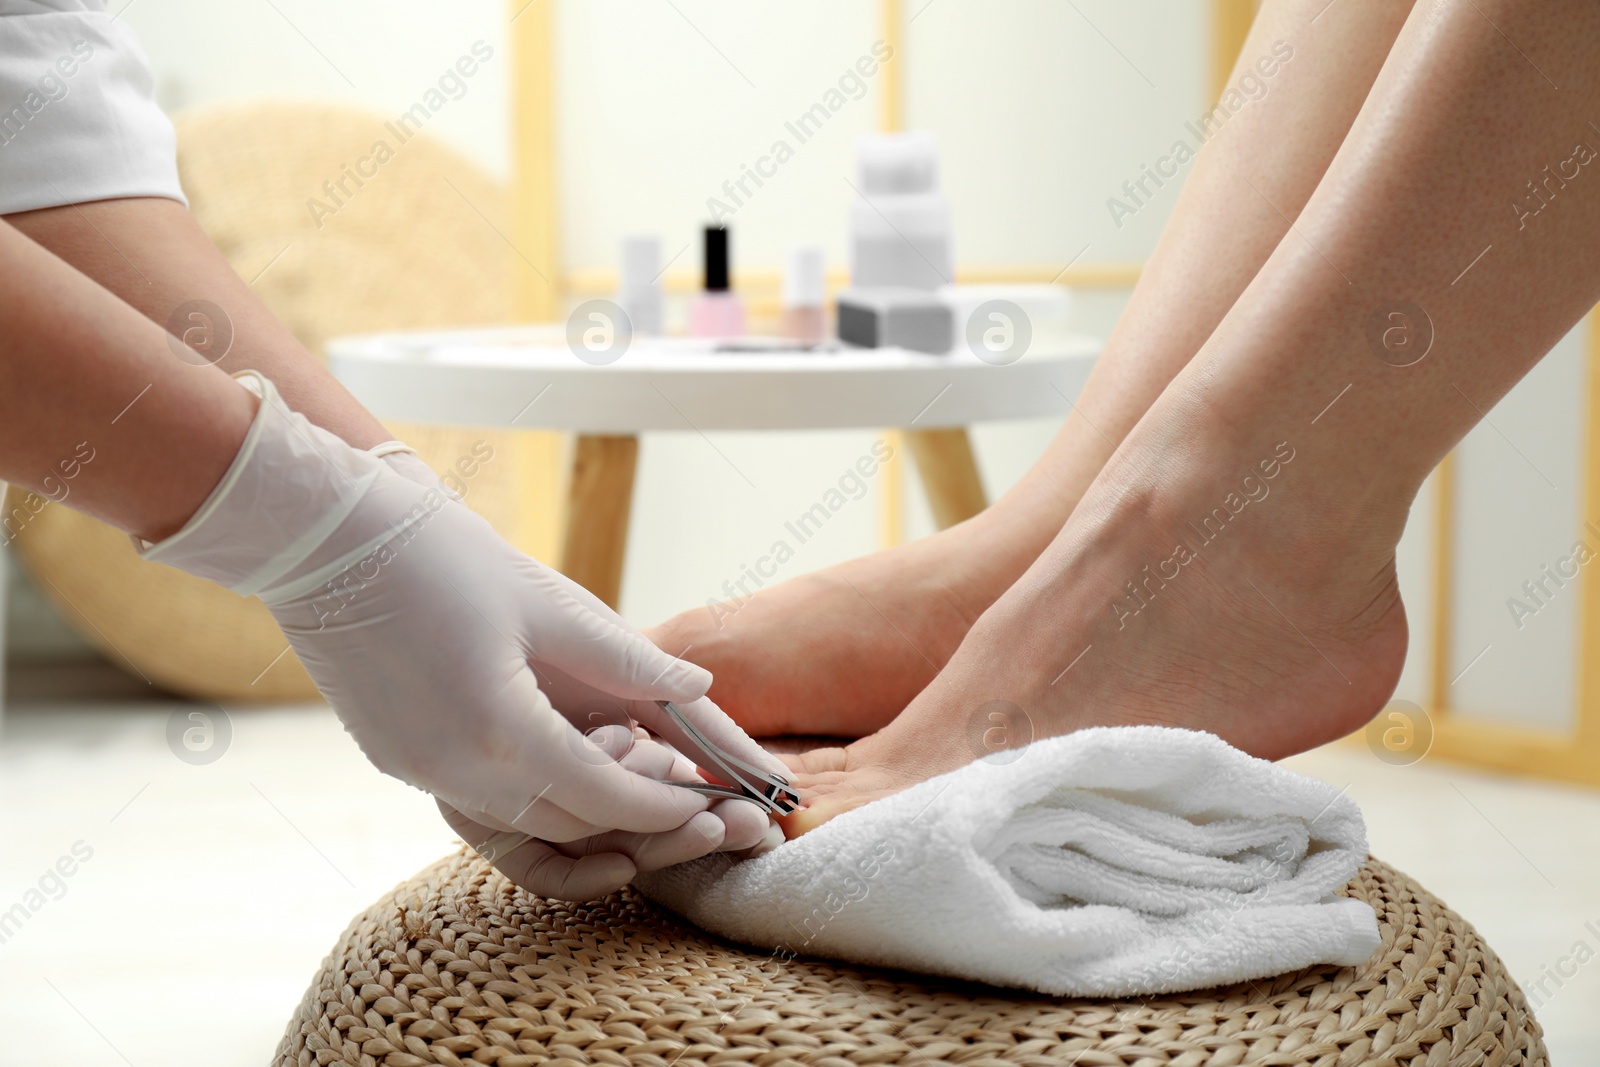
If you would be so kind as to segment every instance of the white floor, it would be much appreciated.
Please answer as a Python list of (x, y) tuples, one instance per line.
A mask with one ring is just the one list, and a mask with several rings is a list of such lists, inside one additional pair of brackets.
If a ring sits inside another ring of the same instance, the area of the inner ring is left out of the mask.
[[(44, 1062), (80, 1065), (256, 1067), (266, 1061), (318, 963), (351, 916), (398, 881), (451, 847), (454, 840), (427, 798), (373, 771), (324, 709), (234, 710), (227, 752), (211, 765), (193, 766), (176, 759), (165, 740), (169, 716), (205, 706), (101, 701), (12, 705), (0, 739), (0, 915), (20, 901), (33, 914), (0, 942), (0, 1066), (30, 1067)], [(1296, 768), (1347, 788), (1367, 812), (1374, 852), (1414, 874), (1478, 927), (1526, 987), (1548, 975), (1540, 1014), (1557, 1067), (1591, 1063), (1600, 1044), (1600, 962), (1576, 965), (1575, 946), (1586, 962), (1600, 945), (1600, 794), (1483, 775), (1430, 759), (1410, 768), (1388, 767), (1359, 748), (1338, 748), (1298, 757)], [(58, 883), (45, 873), (75, 848), (93, 853)]]

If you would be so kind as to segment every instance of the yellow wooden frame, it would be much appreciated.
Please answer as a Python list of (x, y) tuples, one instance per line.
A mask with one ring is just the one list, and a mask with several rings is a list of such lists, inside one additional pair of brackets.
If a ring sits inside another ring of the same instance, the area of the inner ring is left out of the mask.
[(554, 6), (553, 0), (509, 0), (512, 110), (511, 254), (514, 314), (521, 321), (547, 321), (559, 318), (562, 296), (559, 205)]
[[(529, 321), (554, 320), (568, 296), (610, 294), (616, 286), (615, 272), (603, 270), (566, 271), (560, 262), (557, 158), (555, 0), (508, 0), (511, 23), (513, 114), (512, 264), (518, 318)], [(1453, 603), (1455, 459), (1443, 462), (1435, 477), (1433, 633), (1429, 645), (1429, 711), (1434, 733), (1432, 754), (1481, 767), (1600, 786), (1600, 657), (1580, 654), (1575, 725), (1571, 732), (1547, 731), (1453, 716), (1449, 694)], [(1086, 263), (1059, 274), (1051, 267), (1028, 265), (957, 268), (957, 281), (1058, 282), (1080, 288), (1132, 288), (1143, 265), (1135, 263)], [(1214, 96), (1221, 95), (1254, 17), (1257, 0), (1210, 0), (1210, 81)], [(1594, 514), (1600, 498), (1600, 320), (1591, 315), (1588, 332), (1583, 515)], [(880, 543), (895, 544), (903, 537), (903, 465), (899, 459), (885, 466), (880, 477)], [(902, 61), (883, 66), (876, 127), (891, 132), (903, 128), (905, 99)], [(1580, 582), (1580, 650), (1600, 649), (1600, 569), (1586, 568)], [(775, 313), (780, 276), (771, 270), (739, 272), (735, 281), (758, 318)], [(903, 0), (879, 0), (880, 35), (899, 58), (905, 54)], [(663, 286), (670, 292), (690, 292), (699, 284), (691, 271), (681, 270), (667, 273)], [(828, 280), (832, 290), (844, 286), (844, 271), (834, 271)], [(895, 433), (896, 457), (905, 450)]]

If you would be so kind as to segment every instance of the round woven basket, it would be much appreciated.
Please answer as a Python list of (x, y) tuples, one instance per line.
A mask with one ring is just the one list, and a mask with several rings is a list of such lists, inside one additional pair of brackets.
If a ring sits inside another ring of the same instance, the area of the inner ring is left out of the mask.
[[(423, 133), (400, 145), (382, 168), (347, 199), (330, 215), (309, 210), (309, 202), (335, 203), (323, 187), (372, 151), (375, 140), (388, 137), (383, 117), (347, 107), (305, 102), (228, 104), (189, 113), (177, 120), (178, 164), (193, 215), (243, 278), (314, 354), (329, 336), (366, 331), (504, 322), (510, 317), (510, 253), (496, 228), (505, 229), (504, 192), (477, 166)], [(148, 681), (184, 696), (220, 702), (310, 700), (318, 694), (264, 606), (180, 572), (140, 560), (123, 533), (79, 513), (13, 492), (6, 513), (24, 506), (30, 515), (16, 541), (20, 556), (42, 591), (86, 640)], [(474, 473), (465, 499), (513, 543), (538, 555), (554, 549), (559, 436), (393, 423), (389, 428), (441, 473), (463, 459)]]
[(354, 1067), (490, 1064), (510, 1067), (553, 1062), (687, 1067), (698, 1064), (1077, 1064), (1083, 1067), (1194, 1067), (1244, 1064), (1544, 1067), (1547, 1060), (1538, 1024), (1501, 962), (1469, 924), (1403, 874), (1371, 858), (1346, 890), (1378, 911), (1383, 947), (1362, 967), (1316, 968), (1219, 989), (1149, 999), (1063, 1000), (809, 959), (781, 960), (709, 937), (627, 890), (594, 904), (575, 905), (528, 896), (465, 849), (427, 868), (376, 903), (349, 926), (301, 1003), (274, 1058), (277, 1067), (339, 1064)]

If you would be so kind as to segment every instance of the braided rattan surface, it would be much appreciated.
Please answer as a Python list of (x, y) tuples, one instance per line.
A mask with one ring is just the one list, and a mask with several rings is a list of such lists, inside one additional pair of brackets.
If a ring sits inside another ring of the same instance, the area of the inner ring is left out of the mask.
[(312, 984), (278, 1048), (277, 1067), (340, 1064), (397, 1067), (464, 1064), (752, 1065), (811, 1064), (1075, 1064), (1079, 1067), (1216, 1067), (1239, 1064), (1312, 1065), (1404, 1064), (1449, 1067), (1547, 1064), (1540, 1031), (1518, 987), (1473, 927), (1403, 874), (1371, 858), (1347, 889), (1378, 911), (1384, 945), (1363, 967), (1316, 968), (1232, 987), (1149, 999), (1068, 1001), (803, 958), (782, 960), (707, 936), (629, 891), (582, 906), (545, 900), (518, 890), (468, 852), (443, 859), (395, 889), (353, 922)]

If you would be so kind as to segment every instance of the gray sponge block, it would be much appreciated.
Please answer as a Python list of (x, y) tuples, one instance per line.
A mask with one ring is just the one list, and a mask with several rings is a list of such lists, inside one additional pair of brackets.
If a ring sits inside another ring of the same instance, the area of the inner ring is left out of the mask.
[(954, 322), (952, 310), (931, 291), (911, 288), (884, 287), (850, 289), (839, 294), (838, 301), (838, 337), (844, 343), (864, 347), (899, 347), (934, 354), (946, 354), (953, 345)]

